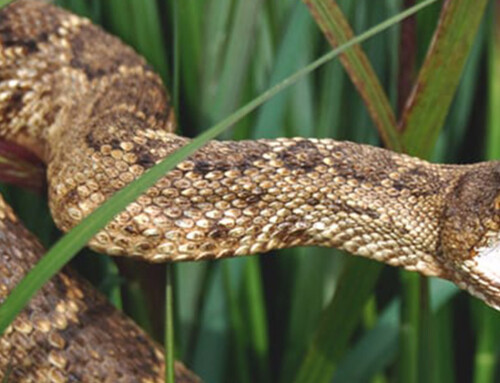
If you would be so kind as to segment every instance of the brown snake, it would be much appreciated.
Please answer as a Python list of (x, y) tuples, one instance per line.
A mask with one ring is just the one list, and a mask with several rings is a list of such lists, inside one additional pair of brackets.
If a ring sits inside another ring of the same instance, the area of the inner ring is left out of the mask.
[[(228, 142), (213, 141), (178, 166), (104, 228), (89, 244), (93, 249), (113, 255), (124, 255), (154, 262), (211, 259), (264, 252), (285, 247), (313, 245), (339, 248), (355, 254), (428, 275), (449, 279), (492, 306), (500, 309), (500, 163), (491, 162), (468, 165), (440, 165), (370, 146), (324, 139), (284, 139)], [(118, 190), (190, 140), (174, 135), (175, 121), (166, 92), (158, 77), (134, 51), (86, 20), (39, 1), (19, 0), (0, 11), (0, 136), (30, 149), (47, 163), (50, 207), (57, 226), (67, 231)], [(133, 325), (68, 270), (55, 277), (37, 296), (0, 341), (0, 371), (11, 362), (17, 377), (51, 377), (52, 381), (81, 380), (89, 369), (103, 372), (94, 381), (129, 379), (135, 373), (139, 382), (161, 380), (161, 352)], [(1, 204), (0, 239), (4, 255), (0, 258), (0, 302), (40, 255), (42, 250), (18, 223), (6, 204)], [(190, 375), (178, 364), (179, 378)], [(29, 354), (31, 363), (23, 364)]]

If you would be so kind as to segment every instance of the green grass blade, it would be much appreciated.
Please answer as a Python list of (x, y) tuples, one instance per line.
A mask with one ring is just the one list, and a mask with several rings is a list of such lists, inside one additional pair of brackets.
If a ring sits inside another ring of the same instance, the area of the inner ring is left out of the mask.
[(166, 279), (165, 302), (166, 309), (165, 316), (165, 383), (175, 383), (174, 359), (175, 352), (174, 341), (175, 337), (174, 332), (174, 320), (173, 309), (174, 305), (173, 300), (173, 290), (172, 269), (172, 265), (168, 264), (166, 266)]
[(489, 78), (488, 86), (489, 100), (488, 115), (486, 147), (487, 157), (490, 159), (500, 159), (500, 5), (494, 3), (494, 17), (492, 21), (492, 27), (489, 45), (489, 59), (488, 64)]
[(206, 5), (207, 9), (206, 14), (206, 26), (204, 30), (203, 60), (204, 64), (201, 70), (201, 75), (203, 87), (201, 89), (201, 101), (203, 113), (208, 116), (213, 105), (214, 98), (217, 94), (218, 88), (219, 76), (222, 70), (222, 64), (224, 60), (224, 48), (227, 40), (229, 19), (232, 1), (230, 0), (209, 0)]
[(453, 383), (457, 381), (458, 374), (455, 368), (455, 357), (456, 352), (454, 343), (456, 334), (453, 327), (449, 325), (453, 322), (453, 308), (451, 304), (446, 304), (436, 313), (434, 313), (434, 328), (435, 330), (432, 344), (434, 349), (432, 354), (435, 358), (432, 371), (429, 371), (433, 374), (432, 378), (434, 382), (441, 383)]
[[(308, 30), (311, 25), (310, 17), (305, 6), (301, 3), (297, 3), (294, 8), (284, 33), (283, 38), (279, 45), (276, 58), (270, 78), (270, 85), (273, 85), (285, 78), (299, 68), (299, 59), (309, 42), (307, 38), (309, 34)], [(284, 129), (284, 120), (287, 105), (291, 92), (290, 90), (279, 95), (261, 108), (258, 113), (256, 124), (252, 132), (254, 137), (263, 138), (268, 138), (282, 136), (285, 134)]]
[(246, 261), (242, 259), (238, 259), (237, 262), (225, 262), (222, 267), (224, 286), (232, 338), (231, 357), (231, 365), (234, 366), (232, 374), (236, 377), (238, 382), (246, 383), (250, 383), (251, 380), (249, 360), (246, 356), (246, 350), (248, 343), (248, 334), (244, 329), (244, 325), (243, 316), (238, 303), (237, 285), (241, 278), (242, 271)]
[(420, 317), (421, 319), (420, 304), (421, 296), (420, 292), (421, 284), (420, 276), (416, 273), (412, 273), (402, 270), (401, 275), (404, 296), (401, 317), (401, 322), (400, 345), (401, 351), (398, 366), (398, 382), (418, 383), (419, 379), (419, 360), (418, 353), (421, 345), (419, 341), (420, 332)]
[(93, 19), (93, 21), (96, 21), (96, 14), (92, 11), (96, 9), (91, 6), (97, 4), (91, 1), (79, 0), (67, 1), (69, 0), (57, 0), (56, 4), (65, 8), (80, 15)]
[(210, 120), (215, 121), (235, 110), (242, 96), (245, 75), (249, 66), (255, 40), (255, 31), (262, 3), (262, 0), (247, 1), (241, 0), (237, 2), (237, 7), (234, 18), (222, 71), (218, 85), (218, 91), (213, 102), (210, 112)]
[[(375, 262), (360, 258), (352, 257), (347, 261), (345, 270), (341, 276), (333, 299), (327, 308), (314, 335), (314, 339), (307, 353), (294, 381), (296, 383), (306, 383), (313, 382), (317, 383), (330, 382), (337, 362), (345, 349), (358, 322), (365, 303), (368, 299), (375, 284), (382, 266)], [(352, 285), (352, 280), (357, 280), (356, 289)], [(334, 335), (334, 341), (331, 340)]]
[(487, 0), (479, 0), (471, 2), (470, 0), (446, 0), (441, 14), (439, 23), (431, 46), (426, 59), (421, 69), (415, 86), (403, 113), (401, 123), (401, 129), (404, 133), (404, 143), (408, 153), (427, 157), (431, 154), (440, 129), (444, 122), (461, 76), (464, 65), (469, 53), (486, 5)]
[[(306, 75), (354, 45), (363, 41), (389, 27), (422, 8), (422, 4), (393, 17), (383, 22), (354, 38), (348, 42), (326, 54), (260, 95), (217, 124), (194, 139), (189, 143), (152, 168), (140, 177), (118, 192), (55, 244), (10, 294), (0, 307), (0, 333), (3, 333), (8, 326), (40, 287), (47, 281), (82, 248), (87, 244), (89, 240), (117, 214), (138, 197), (178, 163), (240, 120), (268, 100)], [(434, 0), (428, 0), (425, 4), (430, 4)]]
[[(377, 323), (370, 331), (366, 332), (339, 362), (338, 367), (335, 372), (333, 382), (338, 383), (364, 382), (370, 380), (373, 376), (387, 368), (396, 358), (398, 354), (399, 344), (398, 336), (400, 335), (400, 313), (401, 303), (399, 298), (395, 298), (390, 302), (379, 316)], [(433, 313), (441, 311), (446, 304), (459, 292), (456, 286), (449, 282), (431, 277), (430, 285), (431, 309)]]
[(102, 3), (105, 26), (113, 33), (117, 34), (125, 42), (133, 46), (137, 46), (137, 37), (134, 31), (134, 22), (135, 22), (130, 5), (130, 0), (109, 0)]
[(259, 260), (257, 256), (248, 259), (244, 266), (243, 291), (245, 295), (243, 300), (246, 305), (246, 322), (250, 336), (248, 341), (251, 355), (251, 357), (255, 362), (256, 367), (253, 374), (256, 378), (256, 381), (264, 383), (273, 381), (271, 379), (269, 361), (269, 343), (267, 319), (267, 315), (264, 298), (264, 292)]
[[(379, 131), (380, 135), (386, 146), (398, 151), (404, 151), (396, 127), (396, 119), (388, 99), (367, 57), (360, 46), (358, 45), (339, 58), (364, 101), (375, 125)], [(328, 40), (333, 47), (337, 46), (352, 38), (353, 32), (348, 22), (344, 16), (340, 8), (334, 1), (326, 0), (304, 0), (310, 9), (311, 13)]]
[[(160, 75), (164, 81), (169, 79), (168, 72), (169, 74), (168, 64), (164, 47), (163, 34), (161, 29), (158, 8), (156, 1), (142, 1), (128, 0), (130, 10), (135, 22), (133, 23), (135, 36), (136, 46), (141, 52), (147, 60)], [(147, 22), (139, 22), (139, 20), (147, 20)]]
[(474, 372), (473, 383), (491, 383), (495, 382), (495, 372), (498, 365), (498, 341), (500, 333), (500, 326), (498, 325), (500, 318), (500, 314), (496, 311), (487, 306), (482, 302), (474, 301), (472, 305), (477, 317), (477, 323), (475, 327), (477, 332), (476, 348), (474, 355)]
[(4, 7), (13, 1), (14, 0), (0, 0), (0, 8), (3, 8)]
[(179, 2), (179, 17), (180, 39), (179, 43), (180, 47), (180, 64), (181, 62), (180, 72), (182, 83), (183, 94), (188, 111), (192, 114), (199, 109), (200, 100), (200, 94), (202, 94), (202, 90), (200, 86), (200, 74), (202, 66), (206, 64), (202, 55), (203, 48), (202, 31), (201, 27), (206, 16), (204, 12), (206, 1), (190, 0), (184, 0)]

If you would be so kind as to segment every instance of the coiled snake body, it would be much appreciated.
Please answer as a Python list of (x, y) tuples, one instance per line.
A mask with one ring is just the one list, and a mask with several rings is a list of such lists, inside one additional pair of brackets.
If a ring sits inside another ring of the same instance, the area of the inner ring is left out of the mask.
[[(143, 258), (152, 262), (218, 258), (262, 252), (280, 248), (309, 245), (336, 247), (356, 254), (425, 274), (449, 279), (495, 308), (500, 308), (499, 214), (500, 163), (492, 162), (458, 166), (434, 164), (379, 148), (327, 139), (285, 139), (227, 142), (213, 141), (182, 163), (125, 210), (92, 240), (89, 246), (109, 254)], [(167, 95), (158, 77), (134, 51), (86, 20), (39, 1), (19, 0), (0, 11), (0, 135), (37, 153), (47, 164), (50, 207), (57, 226), (67, 231), (118, 190), (189, 140), (174, 134), (175, 122)], [(0, 342), (0, 369), (14, 360), (19, 371), (36, 376), (37, 363), (69, 380), (69, 370), (92, 359), (93, 341), (103, 334), (92, 333), (92, 323), (105, 323), (110, 344), (118, 344), (120, 364), (151, 373), (143, 379), (159, 379), (161, 367), (155, 362), (162, 354), (137, 329), (70, 273), (57, 276), (33, 301)], [(6, 295), (42, 251), (29, 239), (16, 243), (13, 234), (28, 238), (8, 208), (3, 204), (1, 240), (10, 254), (0, 259), (0, 298)], [(37, 347), (40, 358), (31, 350), (34, 365), (25, 368), (20, 362), (24, 351)], [(120, 346), (120, 336), (127, 331), (137, 334), (135, 343)], [(148, 357), (133, 362), (137, 346), (146, 348)], [(77, 355), (78, 339), (84, 344), (80, 351)], [(136, 366), (145, 362), (150, 370)]]

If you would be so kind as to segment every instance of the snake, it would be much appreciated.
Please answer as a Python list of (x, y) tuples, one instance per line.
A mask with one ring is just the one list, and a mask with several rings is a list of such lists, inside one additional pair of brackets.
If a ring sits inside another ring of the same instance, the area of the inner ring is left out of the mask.
[[(227, 258), (298, 246), (318, 246), (334, 248), (425, 275), (449, 280), (496, 309), (500, 309), (500, 161), (460, 165), (438, 164), (381, 148), (345, 141), (299, 137), (233, 141), (211, 141), (169, 172), (105, 226), (89, 243), (90, 248), (114, 256), (125, 256), (152, 262), (189, 261)], [(16, 0), (0, 11), (0, 138), (28, 149), (46, 163), (49, 206), (56, 225), (67, 232), (115, 193), (191, 140), (176, 134), (175, 112), (161, 78), (134, 50), (87, 20), (39, 0)], [(161, 381), (164, 371), (162, 352), (144, 333), (70, 269), (63, 269), (36, 296), (0, 339), (0, 378), (9, 365), (15, 381)], [(0, 303), (43, 253), (40, 244), (26, 231), (3, 199), (0, 203)], [(177, 361), (176, 372), (178, 381), (196, 381), (196, 377)]]

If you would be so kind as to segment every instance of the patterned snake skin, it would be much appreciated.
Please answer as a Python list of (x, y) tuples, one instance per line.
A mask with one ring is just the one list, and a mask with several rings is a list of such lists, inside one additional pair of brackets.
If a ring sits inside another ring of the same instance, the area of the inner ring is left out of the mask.
[[(295, 139), (284, 139), (230, 142), (213, 141), (180, 164), (102, 230), (89, 244), (95, 249), (112, 255), (124, 255), (154, 262), (209, 259), (257, 253), (286, 247), (310, 245), (333, 247), (420, 273), (449, 279), (495, 308), (500, 308), (500, 163), (493, 162), (459, 166), (434, 164), (379, 148), (327, 139)], [(135, 52), (86, 20), (39, 1), (20, 0), (0, 11), (0, 136), (30, 149), (47, 163), (50, 205), (56, 225), (68, 231), (110, 196), (189, 140), (174, 134), (175, 121), (168, 97), (159, 78)], [(75, 354), (61, 356), (68, 364), (79, 357)], [(59, 275), (64, 284), (81, 283)], [(85, 292), (79, 301), (88, 299)]]
[[(129, 382), (164, 382), (163, 350), (153, 343), (141, 329), (117, 310), (93, 288), (67, 268), (58, 274), (43, 287), (0, 339), (0, 381), (7, 373), (9, 382)], [(2, 250), (0, 264), (0, 303), (6, 296), (44, 253), (42, 246), (27, 231), (0, 196), (0, 246)], [(176, 363), (176, 381), (180, 383), (194, 383), (200, 381), (181, 364)]]

